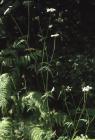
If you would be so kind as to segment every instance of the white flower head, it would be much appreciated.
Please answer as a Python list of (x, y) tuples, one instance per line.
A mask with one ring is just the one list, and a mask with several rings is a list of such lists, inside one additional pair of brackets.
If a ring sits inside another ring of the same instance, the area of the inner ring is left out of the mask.
[(48, 8), (46, 9), (47, 13), (52, 13), (56, 11), (56, 9), (52, 8)]
[(51, 38), (55, 38), (59, 36), (59, 34), (57, 33), (52, 35), (51, 34)]
[(93, 89), (92, 88), (92, 87), (88, 85), (84, 87), (82, 87), (82, 91), (84, 92), (88, 92)]
[(50, 29), (54, 26), (52, 24), (47, 27)]
[(68, 86), (67, 86), (65, 90), (68, 92), (70, 92), (72, 89), (72, 87)]

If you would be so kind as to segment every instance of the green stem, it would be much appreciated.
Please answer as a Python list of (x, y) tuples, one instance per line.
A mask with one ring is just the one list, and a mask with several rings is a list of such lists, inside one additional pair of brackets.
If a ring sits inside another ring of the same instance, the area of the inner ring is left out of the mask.
[(14, 16), (11, 14), (11, 17), (14, 22), (16, 25), (21, 35), (22, 37), (23, 35), (23, 31), (22, 33), (21, 29)]
[(72, 140), (73, 140), (76, 134), (79, 123), (80, 120), (84, 112), (86, 107), (87, 95), (88, 94), (84, 93), (84, 97), (83, 100), (84, 98), (83, 108), (80, 114), (78, 121), (74, 130), (74, 133), (71, 139)]
[(28, 26), (27, 39), (27, 45), (29, 49), (29, 44), (30, 32), (30, 2), (28, 0)]
[(54, 38), (54, 41), (53, 50), (50, 62), (52, 62), (54, 55), (56, 44), (56, 38)]

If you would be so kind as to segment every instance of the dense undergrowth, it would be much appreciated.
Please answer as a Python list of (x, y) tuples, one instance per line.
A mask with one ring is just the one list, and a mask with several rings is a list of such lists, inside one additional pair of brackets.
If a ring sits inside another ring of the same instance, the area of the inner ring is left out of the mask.
[(68, 3), (64, 0), (63, 4), (61, 0), (61, 2), (41, 1), (36, 1), (32, 0), (28, 1), (21, 0), (9, 1), (5, 0), (0, 2), (1, 9), (0, 16), (0, 140), (90, 140), (90, 138), (95, 139), (95, 107), (95, 94), (94, 96), (95, 88), (95, 58), (94, 53), (95, 49), (92, 50), (91, 46), (91, 42), (93, 47), (93, 40), (90, 42), (88, 38), (79, 32), (80, 20), (79, 6), (76, 1), (68, 0)]

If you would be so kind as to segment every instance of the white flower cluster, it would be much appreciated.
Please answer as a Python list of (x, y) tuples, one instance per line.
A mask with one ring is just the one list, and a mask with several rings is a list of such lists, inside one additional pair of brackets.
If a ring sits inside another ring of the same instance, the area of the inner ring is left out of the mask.
[(52, 8), (48, 8), (46, 9), (47, 13), (52, 13), (56, 11), (56, 9)]
[(51, 38), (55, 38), (59, 36), (59, 34), (57, 33), (52, 35), (51, 34)]
[(68, 86), (67, 86), (65, 90), (68, 92), (70, 92), (72, 89), (72, 87)]
[(93, 89), (92, 88), (92, 87), (88, 85), (84, 87), (82, 87), (82, 91), (84, 92), (88, 92)]
[(51, 24), (47, 27), (50, 29), (54, 26)]

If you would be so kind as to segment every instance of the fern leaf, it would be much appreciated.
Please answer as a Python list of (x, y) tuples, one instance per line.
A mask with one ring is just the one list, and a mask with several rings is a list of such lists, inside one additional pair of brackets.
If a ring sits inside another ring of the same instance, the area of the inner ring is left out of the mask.
[[(15, 50), (11, 50), (11, 48), (9, 52), (9, 49), (7, 52), (7, 49), (4, 53), (3, 50), (0, 56), (2, 56), (0, 58), (0, 62), (2, 65), (3, 66), (9, 67), (14, 66), (18, 66), (16, 65), (20, 66), (24, 66), (24, 67), (30, 64), (32, 63), (30, 62), (37, 62), (39, 60), (39, 56), (37, 51), (29, 53), (24, 55), (18, 56), (18, 49), (17, 51)], [(39, 53), (40, 55), (40, 50)]]
[(2, 112), (7, 106), (10, 93), (10, 88), (11, 90), (10, 83), (10, 79), (8, 74), (6, 73), (7, 74), (2, 74), (0, 77), (0, 107), (2, 108)]
[(33, 127), (30, 132), (30, 136), (31, 140), (38, 140), (36, 139), (41, 140), (50, 140), (54, 137), (55, 133), (53, 133), (51, 129), (47, 129), (37, 125)]
[(12, 87), (13, 89), (12, 84), (12, 82), (10, 77), (8, 73), (4, 73), (6, 74), (2, 74), (0, 77), (0, 107), (2, 111), (2, 114), (4, 110), (6, 112), (7, 107), (8, 103), (8, 101), (12, 92)]
[(28, 110), (37, 109), (38, 109), (41, 114), (41, 115), (43, 118), (48, 111), (47, 108), (47, 106), (46, 102), (42, 102), (44, 101), (40, 98), (42, 97), (41, 94), (42, 93), (36, 92), (30, 91), (32, 92), (28, 92), (26, 97), (25, 95), (22, 99), (22, 103), (23, 107), (26, 106), (28, 107)]
[(58, 112), (53, 111), (51, 112), (50, 112), (48, 121), (49, 119), (53, 125), (55, 123), (61, 126), (63, 126), (66, 121), (67, 121), (67, 117), (66, 114), (65, 114)]
[(0, 140), (13, 140), (13, 136), (12, 123), (8, 118), (3, 118), (2, 122), (1, 120), (0, 123)]

